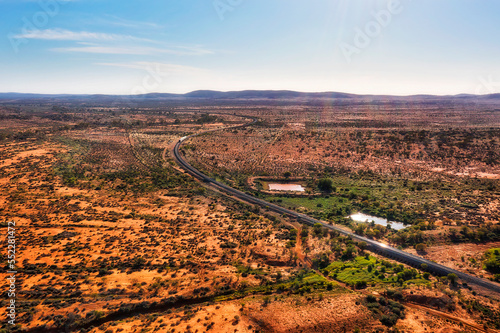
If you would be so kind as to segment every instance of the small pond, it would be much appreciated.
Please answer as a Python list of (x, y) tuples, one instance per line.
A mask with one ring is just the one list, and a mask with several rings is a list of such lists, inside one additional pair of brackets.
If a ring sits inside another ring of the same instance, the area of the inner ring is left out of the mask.
[(384, 226), (390, 225), (392, 229), (397, 230), (401, 230), (407, 227), (406, 225), (400, 222), (389, 221), (386, 219), (378, 217), (372, 216), (362, 213), (357, 213), (349, 216), (353, 221), (360, 222), (365, 222), (369, 223), (373, 221), (376, 224)]
[(305, 188), (302, 187), (302, 185), (296, 184), (268, 184), (269, 190), (274, 191), (290, 191), (301, 192), (305, 192)]

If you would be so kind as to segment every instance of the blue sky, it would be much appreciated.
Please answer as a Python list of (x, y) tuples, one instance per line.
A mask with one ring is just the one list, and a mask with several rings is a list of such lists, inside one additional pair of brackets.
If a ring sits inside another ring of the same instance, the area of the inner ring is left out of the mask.
[(160, 0), (154, 1), (76, 0), (0, 0), (0, 88), (2, 92), (133, 94), (155, 92), (170, 92), (181, 93), (199, 89), (227, 90), (260, 89), (286, 89), (302, 91), (337, 91), (359, 93), (406, 95), (425, 93), (433, 94), (486, 93), (500, 92), (500, 2), (496, 0), (300, 0)]

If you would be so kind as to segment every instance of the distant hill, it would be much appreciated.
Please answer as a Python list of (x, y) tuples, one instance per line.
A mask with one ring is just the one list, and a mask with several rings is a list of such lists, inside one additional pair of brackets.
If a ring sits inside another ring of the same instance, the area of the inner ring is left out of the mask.
[(234, 99), (279, 99), (302, 98), (352, 98), (358, 95), (344, 93), (332, 92), (308, 93), (285, 90), (255, 90), (235, 91), (225, 92), (206, 90), (198, 90), (186, 94), (183, 96), (193, 98)]
[(495, 93), (497, 94), (492, 94), (481, 96), (487, 99), (491, 99), (500, 100), (500, 93)]
[(500, 101), (500, 94), (479, 95), (465, 94), (450, 96), (424, 95), (399, 96), (383, 95), (361, 95), (337, 92), (301, 92), (285, 90), (256, 90), (230, 91), (226, 92), (209, 90), (198, 90), (183, 94), (161, 93), (152, 93), (140, 95), (116, 95), (94, 94), (44, 94), (22, 93), (0, 93), (0, 101), (38, 100), (76, 100), (87, 101), (85, 100), (100, 101), (117, 100), (121, 99), (154, 101), (159, 100), (187, 100), (191, 99), (224, 100), (230, 100), (234, 99), (243, 100), (247, 99), (252, 100), (274, 100), (279, 99), (286, 100), (301, 99), (305, 100), (328, 99), (357, 99), (387, 101), (422, 100), (445, 100), (450, 101), (454, 100), (467, 101)]
[[(72, 95), (58, 94), (43, 94), (23, 93), (14, 93), (10, 92), (8, 93), (0, 93), (0, 99), (23, 99), (44, 98), (51, 98), (68, 97)], [(82, 97), (89, 95), (78, 95)]]

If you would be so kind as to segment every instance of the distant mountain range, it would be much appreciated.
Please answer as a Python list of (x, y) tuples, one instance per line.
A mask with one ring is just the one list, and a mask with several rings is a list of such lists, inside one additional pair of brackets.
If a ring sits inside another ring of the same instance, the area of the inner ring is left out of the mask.
[(280, 99), (284, 100), (297, 99), (360, 99), (383, 100), (475, 100), (496, 100), (500, 101), (500, 94), (479, 95), (465, 94), (441, 96), (435, 95), (419, 95), (403, 96), (381, 95), (361, 95), (337, 92), (301, 92), (285, 90), (255, 90), (233, 91), (226, 92), (207, 90), (198, 90), (184, 94), (158, 93), (152, 93), (141, 95), (114, 95), (92, 94), (44, 94), (22, 93), (0, 93), (0, 100), (48, 100), (52, 99), (79, 100), (102, 100), (122, 98), (128, 99), (165, 100), (175, 99), (176, 100), (202, 99), (217, 100), (227, 100), (234, 99), (243, 100), (247, 99), (252, 100), (273, 100)]

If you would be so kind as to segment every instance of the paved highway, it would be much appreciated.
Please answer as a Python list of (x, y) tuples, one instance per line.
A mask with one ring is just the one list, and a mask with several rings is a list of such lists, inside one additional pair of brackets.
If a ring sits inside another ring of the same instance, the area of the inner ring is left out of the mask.
[(500, 293), (500, 285), (490, 281), (455, 270), (420, 257), (397, 249), (386, 244), (364, 237), (360, 236), (336, 226), (327, 223), (282, 207), (258, 198), (221, 183), (205, 175), (190, 165), (181, 155), (179, 149), (184, 142), (193, 137), (209, 132), (231, 129), (248, 126), (258, 121), (255, 117), (252, 122), (247, 124), (229, 127), (222, 129), (214, 129), (183, 137), (178, 141), (174, 147), (173, 153), (176, 161), (184, 170), (193, 176), (230, 195), (249, 203), (258, 205), (271, 211), (290, 216), (305, 224), (312, 225), (318, 223), (322, 224), (324, 228), (336, 231), (343, 235), (348, 236), (357, 241), (366, 243), (368, 249), (386, 257), (412, 266), (422, 270), (422, 263), (427, 265), (426, 270), (436, 275), (446, 275), (453, 273), (463, 281)]

